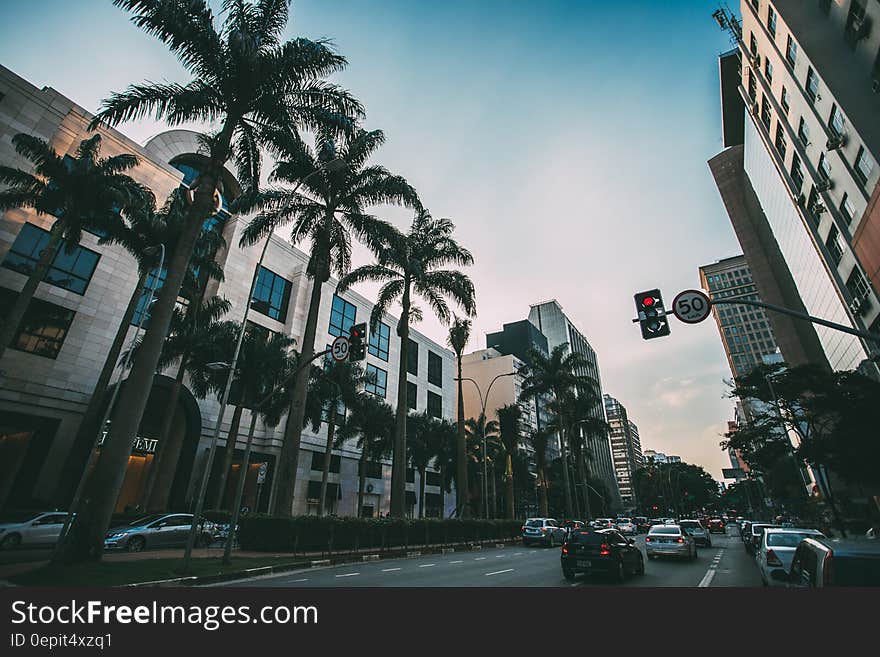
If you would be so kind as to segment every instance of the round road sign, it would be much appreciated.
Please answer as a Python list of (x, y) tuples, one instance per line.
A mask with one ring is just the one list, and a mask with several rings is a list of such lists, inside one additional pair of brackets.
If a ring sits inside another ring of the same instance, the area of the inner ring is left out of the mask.
[(349, 351), (349, 339), (344, 336), (338, 336), (333, 342), (331, 346), (331, 355), (335, 362), (345, 361), (348, 357)]
[(711, 302), (708, 296), (703, 292), (699, 290), (685, 290), (677, 295), (673, 300), (672, 309), (674, 315), (681, 321), (686, 323), (695, 324), (705, 320), (709, 315), (711, 311)]

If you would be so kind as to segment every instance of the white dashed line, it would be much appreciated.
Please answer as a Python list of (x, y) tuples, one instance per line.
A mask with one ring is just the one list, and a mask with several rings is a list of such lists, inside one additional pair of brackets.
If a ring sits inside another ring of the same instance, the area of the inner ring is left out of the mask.
[(417, 566), (420, 568), (431, 567), (437, 565), (433, 563), (430, 564), (425, 564)]
[(399, 567), (395, 568), (390, 568), (382, 569), (381, 573), (382, 572), (386, 572), (399, 571), (402, 569)]
[(488, 573), (485, 574), (485, 576), (490, 576), (504, 573), (508, 572), (511, 572), (515, 569), (512, 568)]
[(463, 563), (463, 560), (457, 560), (449, 562), (451, 564), (458, 564)]
[(710, 584), (715, 575), (716, 571), (714, 568), (710, 568), (706, 574), (700, 582), (698, 586), (699, 588), (709, 587)]
[(334, 577), (338, 578), (356, 576), (360, 575), (360, 573), (347, 573), (345, 574), (339, 574)]
[(307, 577), (302, 579), (300, 579), (292, 580), (292, 583), (303, 582), (308, 581)]
[(496, 555), (495, 558), (502, 558), (506, 555)]
[(521, 552), (517, 552), (519, 553), (514, 553), (514, 556), (520, 556), (524, 553)]
[(487, 558), (485, 557), (480, 557), (473, 559), (477, 561), (480, 560), (484, 560)]

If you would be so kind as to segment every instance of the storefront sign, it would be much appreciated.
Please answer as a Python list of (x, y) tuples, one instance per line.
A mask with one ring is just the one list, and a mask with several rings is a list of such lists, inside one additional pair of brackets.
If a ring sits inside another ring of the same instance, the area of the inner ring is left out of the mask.
[[(150, 438), (145, 438), (138, 436), (135, 441), (132, 452), (143, 454), (155, 454), (158, 441), (158, 439)], [(99, 447), (103, 445), (108, 432), (104, 431), (98, 444)]]

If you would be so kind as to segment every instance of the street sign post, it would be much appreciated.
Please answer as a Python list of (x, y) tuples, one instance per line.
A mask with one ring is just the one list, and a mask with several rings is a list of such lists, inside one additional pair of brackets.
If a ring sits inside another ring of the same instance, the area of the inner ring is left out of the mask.
[(335, 338), (331, 346), (330, 352), (334, 361), (339, 362), (347, 360), (349, 353), (349, 348), (350, 344), (348, 338), (344, 336), (340, 336)]
[(685, 290), (677, 295), (673, 300), (672, 309), (674, 315), (681, 321), (685, 323), (692, 324), (700, 323), (710, 315), (711, 311), (711, 302), (708, 296), (703, 292), (699, 290)]

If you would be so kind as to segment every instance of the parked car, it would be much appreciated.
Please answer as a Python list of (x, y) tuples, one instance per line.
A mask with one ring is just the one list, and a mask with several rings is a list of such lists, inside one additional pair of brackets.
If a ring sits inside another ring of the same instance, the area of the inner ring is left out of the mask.
[[(105, 537), (104, 548), (110, 550), (125, 550), (131, 552), (137, 552), (148, 549), (171, 547), (181, 547), (186, 545), (193, 521), (193, 514), (155, 514), (138, 519), (128, 524), (110, 529)], [(199, 528), (200, 532), (197, 541), (198, 546), (207, 546), (213, 543), (216, 529), (215, 524), (204, 519)]]
[(658, 525), (651, 528), (645, 539), (647, 557), (651, 559), (661, 556), (674, 556), (694, 559), (698, 557), (697, 547), (693, 538), (679, 525)]
[(774, 578), (773, 573), (780, 570), (788, 576), (794, 554), (801, 540), (811, 537), (824, 538), (823, 534), (817, 530), (802, 528), (795, 529), (781, 528), (771, 528), (764, 531), (760, 547), (756, 555), (756, 561), (764, 586), (780, 585), (782, 581)]
[(573, 580), (578, 573), (604, 573), (612, 575), (618, 582), (624, 580), (627, 573), (640, 575), (645, 573), (644, 559), (633, 538), (627, 538), (616, 530), (587, 528), (573, 532), (563, 546), (561, 553), (561, 562), (563, 574), (568, 580)]
[(647, 533), (650, 527), (649, 521), (647, 517), (638, 516), (632, 519), (637, 528), (637, 533)]
[(827, 586), (876, 587), (880, 586), (880, 542), (872, 540), (815, 538), (804, 538), (796, 549), (788, 576), (779, 570), (771, 575), (774, 579), (792, 587), (823, 587)]
[(617, 518), (617, 527), (621, 534), (631, 536), (637, 533), (636, 527), (630, 518)]
[(752, 522), (751, 520), (744, 520), (740, 527), (740, 536), (741, 540), (745, 545), (747, 538), (750, 534), (750, 529)]
[(14, 549), (21, 546), (56, 545), (68, 513), (54, 511), (56, 512), (31, 513), (8, 517), (4, 522), (0, 522), (0, 549)]
[(711, 533), (718, 533), (725, 534), (726, 530), (725, 525), (722, 520), (718, 519), (710, 519), (708, 523), (708, 531)]
[(702, 545), (708, 547), (712, 547), (711, 538), (706, 528), (697, 520), (683, 520), (678, 524), (686, 533), (692, 537), (697, 545)]
[(748, 553), (754, 556), (757, 552), (760, 546), (764, 531), (769, 528), (780, 528), (780, 525), (769, 523), (761, 523), (757, 522), (750, 525), (750, 527), (746, 542), (746, 549)]
[(522, 527), (522, 533), (523, 545), (527, 546), (536, 543), (540, 543), (552, 547), (557, 544), (561, 544), (565, 541), (566, 530), (559, 526), (556, 520), (551, 518), (528, 518)]

